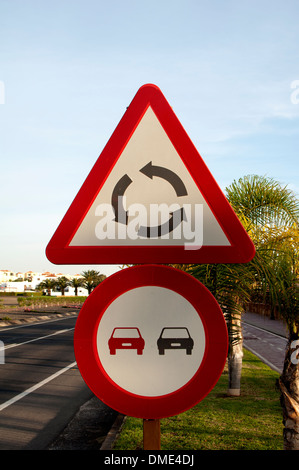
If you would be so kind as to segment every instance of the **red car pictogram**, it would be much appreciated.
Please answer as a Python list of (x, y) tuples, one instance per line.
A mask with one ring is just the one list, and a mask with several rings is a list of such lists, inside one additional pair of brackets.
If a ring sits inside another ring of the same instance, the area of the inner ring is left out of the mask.
[(108, 345), (111, 355), (116, 355), (116, 349), (136, 349), (138, 355), (142, 355), (145, 344), (145, 342), (140, 333), (139, 329), (135, 327), (115, 327), (110, 338), (108, 341)]

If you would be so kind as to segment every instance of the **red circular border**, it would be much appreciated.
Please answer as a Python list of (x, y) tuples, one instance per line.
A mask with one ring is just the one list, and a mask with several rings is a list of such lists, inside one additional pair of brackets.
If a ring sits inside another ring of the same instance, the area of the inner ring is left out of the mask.
[[(168, 266), (158, 265), (139, 265), (122, 270), (104, 280), (89, 296), (85, 302), (80, 312), (76, 323), (74, 337), (74, 348), (77, 364), (84, 381), (96, 396), (111, 408), (125, 415), (146, 419), (158, 419), (176, 415), (189, 409), (199, 402), (210, 392), (217, 382), (223, 370), (227, 356), (228, 342), (227, 327), (221, 310), (215, 299), (205, 286), (193, 277), (185, 272)], [(136, 395), (121, 388), (108, 376), (103, 367), (98, 356), (96, 342), (97, 329), (103, 315), (110, 304), (117, 298), (129, 290), (145, 286), (155, 286), (162, 287), (175, 291), (191, 303), (201, 318), (206, 336), (206, 344), (204, 356), (197, 371), (188, 383), (172, 393), (155, 397), (151, 397)]]

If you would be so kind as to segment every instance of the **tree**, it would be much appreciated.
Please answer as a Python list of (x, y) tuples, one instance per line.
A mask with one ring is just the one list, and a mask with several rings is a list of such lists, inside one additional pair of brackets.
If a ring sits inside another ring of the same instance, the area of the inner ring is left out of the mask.
[(207, 285), (221, 306), (227, 322), (229, 337), (229, 352), (228, 356), (229, 376), (229, 394), (240, 395), (240, 380), (242, 367), (243, 345), (241, 322), (242, 315), (254, 289), (258, 288), (262, 295), (267, 295), (274, 306), (277, 301), (280, 290), (273, 267), (273, 262), (280, 257), (282, 239), (287, 243), (290, 239), (288, 230), (295, 224), (298, 228), (299, 214), (298, 201), (292, 191), (270, 178), (253, 175), (245, 177), (233, 182), (226, 190), (228, 200), (254, 242), (256, 249), (256, 254), (252, 261), (246, 264), (192, 266), (188, 268), (192, 274)]
[(78, 294), (78, 288), (83, 286), (83, 278), (72, 278), (70, 282), (70, 284), (75, 290), (75, 296), (79, 295)]
[(64, 296), (65, 294), (65, 290), (70, 284), (70, 280), (64, 276), (61, 276), (60, 278), (59, 276), (56, 282), (56, 286), (61, 290), (61, 295)]
[(298, 353), (299, 339), (299, 268), (298, 264), (299, 240), (299, 231), (294, 229), (292, 238), (288, 242), (283, 244), (283, 255), (279, 259), (275, 261), (274, 269), (277, 277), (278, 293), (277, 301), (279, 310), (286, 323), (288, 330), (288, 336), (283, 369), (282, 373), (278, 381), (278, 386), (280, 390), (280, 400), (282, 408), (284, 428), (284, 448), (287, 450), (299, 450), (299, 357)]
[(193, 275), (208, 288), (220, 305), (226, 321), (229, 339), (228, 362), (229, 381), (228, 386), (228, 395), (236, 396), (240, 395), (240, 383), (242, 367), (243, 349), (243, 342), (241, 326), (241, 317), (246, 307), (246, 303), (250, 300), (251, 287), (255, 282), (255, 277), (253, 271), (245, 268), (244, 264), (214, 264), (210, 265), (194, 265), (189, 268), (189, 272)]
[(47, 295), (51, 296), (51, 290), (55, 288), (56, 286), (56, 281), (53, 279), (45, 279), (45, 280), (41, 282), (38, 286), (38, 289), (43, 289), (47, 290)]
[(82, 274), (83, 282), (83, 286), (88, 290), (88, 294), (90, 294), (95, 287), (106, 278), (106, 276), (94, 270), (87, 270), (89, 271), (84, 271)]

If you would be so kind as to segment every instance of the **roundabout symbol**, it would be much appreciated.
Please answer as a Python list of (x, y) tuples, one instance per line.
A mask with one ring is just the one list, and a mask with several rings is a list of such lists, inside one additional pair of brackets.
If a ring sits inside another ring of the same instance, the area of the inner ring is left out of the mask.
[[(180, 197), (188, 195), (185, 185), (180, 177), (173, 171), (165, 167), (153, 165), (151, 161), (138, 171), (151, 179), (154, 177), (159, 177), (170, 183), (176, 192), (177, 197)], [(156, 237), (160, 237), (171, 232), (183, 221), (187, 220), (184, 208), (183, 207), (170, 213), (170, 217), (168, 221), (156, 226), (140, 226), (138, 230), (138, 236), (147, 238)], [(124, 209), (123, 199), (126, 191), (133, 181), (126, 173), (119, 180), (116, 184), (112, 192), (111, 203), (115, 216), (115, 222), (127, 225), (129, 216), (128, 211)]]

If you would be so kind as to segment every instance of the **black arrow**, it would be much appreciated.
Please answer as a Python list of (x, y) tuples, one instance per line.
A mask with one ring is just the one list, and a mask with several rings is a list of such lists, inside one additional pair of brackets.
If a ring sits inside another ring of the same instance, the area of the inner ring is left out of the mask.
[(162, 178), (168, 181), (172, 185), (175, 190), (178, 197), (187, 195), (188, 194), (185, 186), (183, 182), (179, 176), (174, 172), (164, 167), (152, 165), (152, 162), (150, 162), (141, 169), (139, 171), (151, 179), (155, 176)]
[(127, 226), (128, 220), (128, 213), (124, 209), (122, 200), (125, 191), (132, 182), (132, 181), (126, 173), (117, 183), (114, 188), (112, 195), (111, 202), (115, 215), (115, 221), (121, 223), (126, 224)]
[(171, 217), (168, 221), (158, 226), (151, 227), (145, 226), (141, 226), (138, 231), (138, 235), (144, 237), (148, 238), (155, 237), (161, 237), (161, 236), (171, 232), (184, 220), (187, 221), (185, 213), (184, 208), (181, 208), (171, 213)]

